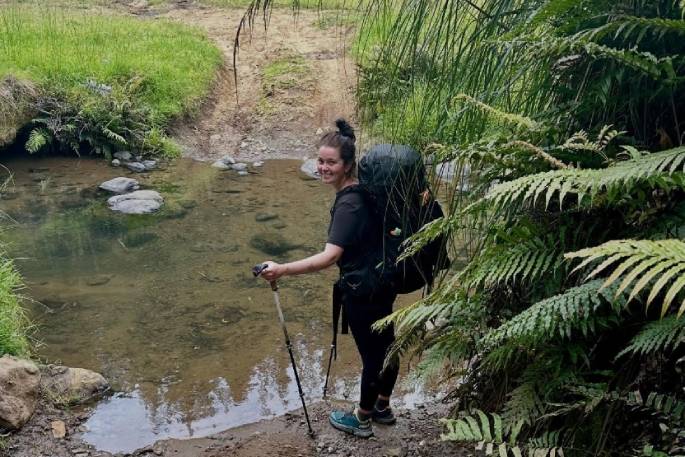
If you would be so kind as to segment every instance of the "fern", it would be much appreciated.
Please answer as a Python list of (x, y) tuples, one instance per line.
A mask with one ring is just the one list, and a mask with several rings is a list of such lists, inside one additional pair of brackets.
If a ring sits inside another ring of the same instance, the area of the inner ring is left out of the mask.
[[(560, 209), (567, 195), (577, 195), (577, 202), (580, 207), (587, 195), (591, 200), (603, 193), (614, 193), (639, 180), (648, 180), (655, 186), (669, 186), (664, 177), (685, 170), (685, 147), (679, 147), (658, 153), (648, 154), (638, 158), (619, 162), (605, 169), (586, 170), (572, 169), (556, 170), (527, 176), (497, 185), (482, 200), (500, 208), (523, 205), (535, 205), (538, 199), (544, 196), (547, 208), (553, 197), (558, 197)], [(682, 173), (673, 177), (677, 185), (685, 188)]]
[(46, 145), (50, 142), (51, 136), (47, 129), (43, 128), (34, 128), (30, 133), (28, 139), (25, 144), (26, 151), (30, 153), (35, 153), (39, 151)]
[(534, 130), (539, 129), (540, 125), (536, 122), (528, 117), (502, 111), (478, 100), (464, 93), (455, 96), (453, 101), (461, 101), (469, 104), (477, 108), (481, 111), (489, 115), (502, 122), (524, 128), (530, 130)]
[(633, 337), (629, 345), (617, 355), (617, 358), (627, 354), (638, 355), (649, 355), (676, 349), (685, 342), (685, 319), (672, 316), (660, 320), (652, 322), (644, 326), (640, 333)]
[[(621, 282), (617, 290), (617, 294), (632, 287), (628, 302), (636, 296), (654, 280), (652, 287), (646, 302), (647, 309), (669, 282), (671, 285), (664, 297), (661, 310), (662, 317), (666, 314), (671, 304), (678, 294), (685, 286), (685, 274), (681, 273), (685, 270), (685, 242), (674, 239), (656, 241), (646, 240), (614, 240), (595, 247), (565, 254), (565, 258), (585, 258), (573, 271), (581, 269), (594, 262), (604, 259), (595, 269), (588, 274), (586, 279), (590, 279), (605, 271), (611, 266), (616, 266), (601, 288), (609, 286), (621, 278)], [(678, 317), (685, 311), (685, 299), (678, 308)]]
[(524, 454), (530, 457), (552, 457), (557, 456), (564, 457), (563, 448), (558, 444), (561, 440), (561, 435), (559, 431), (548, 432), (538, 437), (531, 439), (525, 447), (517, 443), (517, 438), (524, 423), (520, 422), (512, 428), (507, 437), (504, 433), (502, 417), (497, 414), (487, 414), (477, 408), (472, 415), (466, 415), (459, 419), (443, 419), (442, 421), (447, 429), (447, 433), (441, 435), (442, 440), (477, 443), (474, 448), (478, 451), (483, 451), (486, 455), (490, 455), (522, 457)]
[(465, 288), (489, 286), (516, 281), (523, 282), (531, 282), (544, 275), (553, 274), (561, 265), (563, 259), (556, 239), (550, 237), (546, 239), (534, 238), (522, 241), (516, 239), (510, 244), (490, 246), (474, 259), (469, 264), (459, 275), (459, 279)]
[(584, 336), (595, 331), (597, 326), (606, 326), (616, 318), (597, 315), (597, 309), (608, 303), (612, 303), (615, 310), (619, 309), (622, 304), (621, 300), (614, 300), (612, 291), (606, 290), (601, 290), (601, 281), (597, 280), (568, 290), (563, 293), (543, 300), (526, 309), (508, 321), (486, 334), (482, 340), (482, 346), (487, 350), (501, 346), (510, 341), (521, 341), (533, 345), (538, 345), (542, 342), (560, 337), (570, 339), (574, 331), (580, 330)]
[(578, 34), (580, 36), (594, 41), (600, 38), (613, 33), (613, 39), (621, 38), (627, 41), (631, 36), (635, 36), (635, 42), (639, 43), (645, 35), (649, 34), (653, 35), (656, 40), (662, 40), (666, 34), (685, 35), (685, 23), (681, 20), (662, 18), (651, 18), (631, 16), (619, 16), (606, 25)]

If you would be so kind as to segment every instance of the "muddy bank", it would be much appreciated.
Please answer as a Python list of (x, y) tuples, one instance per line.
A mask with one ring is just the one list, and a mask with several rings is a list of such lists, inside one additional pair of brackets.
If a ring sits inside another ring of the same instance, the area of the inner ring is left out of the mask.
[[(219, 457), (224, 456), (247, 457), (304, 457), (315, 456), (346, 457), (350, 456), (397, 457), (412, 456), (455, 457), (471, 455), (471, 449), (440, 440), (441, 426), (438, 420), (448, 414), (448, 407), (440, 403), (431, 403), (412, 410), (397, 409), (398, 421), (394, 426), (373, 425), (375, 436), (366, 440), (349, 436), (330, 427), (327, 417), (332, 408), (351, 408), (351, 404), (337, 402), (331, 403), (322, 401), (308, 406), (315, 438), (309, 438), (301, 410), (271, 419), (221, 432), (204, 438), (180, 440), (164, 440), (129, 454), (113, 454), (119, 456)], [(58, 409), (42, 401), (40, 407), (26, 426), (18, 433), (8, 436), (5, 447), (0, 453), (1, 457), (35, 457), (40, 456), (63, 457), (112, 457), (110, 453), (97, 451), (81, 441), (80, 436), (85, 429), (83, 424), (90, 412), (90, 408), (75, 410)], [(66, 423), (67, 435), (63, 438), (53, 438), (50, 424), (57, 419)]]

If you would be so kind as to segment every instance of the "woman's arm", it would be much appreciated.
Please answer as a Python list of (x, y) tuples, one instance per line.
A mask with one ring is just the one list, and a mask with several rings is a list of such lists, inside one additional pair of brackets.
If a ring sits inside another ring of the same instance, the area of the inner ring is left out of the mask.
[(269, 281), (273, 281), (285, 275), (295, 275), (319, 271), (328, 267), (336, 263), (339, 259), (344, 251), (342, 247), (327, 242), (324, 251), (303, 259), (283, 264), (279, 264), (271, 261), (263, 262), (268, 265), (260, 276)]

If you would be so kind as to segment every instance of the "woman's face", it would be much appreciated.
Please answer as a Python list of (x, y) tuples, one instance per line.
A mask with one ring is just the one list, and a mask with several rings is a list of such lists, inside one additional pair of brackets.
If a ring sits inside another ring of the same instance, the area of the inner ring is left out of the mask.
[(317, 170), (323, 183), (332, 185), (337, 189), (341, 187), (346, 177), (346, 173), (351, 167), (351, 165), (346, 166), (340, 156), (339, 149), (327, 146), (320, 146), (317, 163)]

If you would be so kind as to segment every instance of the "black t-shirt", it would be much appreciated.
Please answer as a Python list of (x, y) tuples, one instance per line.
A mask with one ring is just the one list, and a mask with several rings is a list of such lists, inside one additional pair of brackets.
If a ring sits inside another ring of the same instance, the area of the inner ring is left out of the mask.
[(363, 259), (370, 241), (368, 230), (370, 223), (370, 215), (362, 194), (353, 186), (349, 186), (336, 194), (336, 200), (331, 210), (331, 220), (329, 225), (327, 242), (343, 248), (343, 253), (337, 264), (341, 271), (350, 271), (356, 268)]

